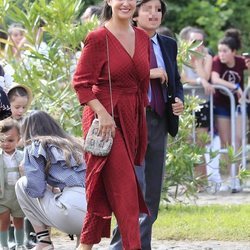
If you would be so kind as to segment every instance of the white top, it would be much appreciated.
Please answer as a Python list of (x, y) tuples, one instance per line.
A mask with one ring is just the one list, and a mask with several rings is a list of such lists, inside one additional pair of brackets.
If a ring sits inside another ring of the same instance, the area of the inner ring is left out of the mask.
[[(10, 155), (5, 152), (3, 152), (3, 160), (5, 164), (6, 168), (13, 168), (18, 167), (17, 164), (16, 157), (15, 159), (16, 150), (14, 153)], [(8, 185), (15, 185), (17, 181), (20, 177), (20, 175), (19, 171), (14, 171), (12, 172), (8, 172), (7, 175), (7, 179), (6, 181)]]

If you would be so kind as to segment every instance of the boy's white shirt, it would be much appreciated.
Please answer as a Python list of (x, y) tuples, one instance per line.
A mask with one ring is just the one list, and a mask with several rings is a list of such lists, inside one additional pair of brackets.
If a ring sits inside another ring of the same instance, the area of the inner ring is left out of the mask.
[(6, 166), (8, 168), (16, 167), (16, 162), (14, 157), (16, 153), (16, 149), (11, 155), (3, 151), (3, 159)]
[[(17, 165), (18, 163), (15, 157), (17, 151), (16, 149), (14, 153), (10, 155), (3, 151), (3, 160), (7, 168), (13, 168), (18, 167)], [(8, 172), (7, 176), (7, 180), (8, 185), (15, 185), (17, 181), (20, 177), (20, 175), (19, 171), (14, 171), (16, 172)]]

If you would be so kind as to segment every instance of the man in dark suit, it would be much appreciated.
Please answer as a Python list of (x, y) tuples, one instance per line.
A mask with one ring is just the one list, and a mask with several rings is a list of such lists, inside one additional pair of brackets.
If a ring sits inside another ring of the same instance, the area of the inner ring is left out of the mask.
[[(150, 62), (151, 66), (150, 75), (150, 83), (148, 95), (150, 104), (146, 110), (148, 133), (148, 144), (145, 159), (145, 164), (142, 166), (137, 166), (136, 171), (138, 179), (144, 194), (146, 203), (150, 212), (150, 216), (146, 215), (141, 215), (140, 220), (141, 242), (143, 250), (150, 250), (151, 246), (152, 226), (156, 219), (157, 219), (163, 180), (165, 166), (167, 135), (170, 131), (170, 127), (168, 117), (174, 115), (179, 116), (183, 111), (184, 106), (183, 103), (184, 98), (183, 93), (183, 89), (178, 71), (176, 58), (177, 54), (177, 45), (175, 40), (169, 37), (155, 33), (159, 27), (166, 12), (166, 6), (163, 0), (137, 0), (137, 6), (133, 20), (137, 26), (145, 30), (151, 40), (151, 55)], [(121, 240), (117, 227), (114, 231), (113, 238), (111, 242), (111, 249), (117, 250), (121, 250)], [(173, 102), (171, 111), (168, 107), (169, 102)], [(174, 130), (177, 130), (178, 123), (176, 123)]]

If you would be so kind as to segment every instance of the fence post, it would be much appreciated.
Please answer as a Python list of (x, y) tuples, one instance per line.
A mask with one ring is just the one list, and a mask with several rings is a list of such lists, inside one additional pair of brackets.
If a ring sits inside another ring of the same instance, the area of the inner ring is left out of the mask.
[[(233, 94), (230, 89), (222, 85), (214, 84), (213, 85), (214, 88), (219, 90), (223, 90), (229, 98), (230, 100), (230, 106), (231, 116), (230, 120), (231, 124), (231, 145), (235, 154), (236, 150), (236, 125), (235, 104), (235, 99)], [(213, 101), (213, 96), (211, 93), (210, 98), (210, 128), (211, 144), (213, 143), (214, 133), (214, 122)], [(232, 162), (231, 167), (231, 173), (230, 171), (231, 179), (231, 186), (232, 190), (236, 188), (236, 164)], [(191, 89), (192, 91), (192, 96), (196, 95), (195, 94), (196, 89), (203, 88), (200, 86), (190, 86), (187, 85), (183, 87), (186, 89)], [(195, 124), (193, 124), (193, 128), (192, 132), (193, 136), (193, 141), (195, 144)], [(228, 149), (222, 149), (221, 148), (220, 153), (226, 153)], [(195, 115), (195, 112), (193, 112), (193, 115)]]
[(246, 111), (247, 107), (246, 103), (248, 99), (247, 100), (247, 95), (249, 91), (250, 93), (250, 86), (248, 86), (244, 91), (242, 97), (241, 107), (242, 117), (242, 169), (244, 170), (246, 169), (246, 165), (247, 149), (247, 142), (246, 138), (247, 126), (247, 115)]

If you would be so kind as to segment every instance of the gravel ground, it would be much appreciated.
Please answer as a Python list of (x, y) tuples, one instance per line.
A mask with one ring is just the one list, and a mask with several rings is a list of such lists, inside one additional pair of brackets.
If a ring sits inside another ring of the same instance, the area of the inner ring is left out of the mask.
[[(209, 240), (210, 241), (177, 241), (157, 240), (153, 240), (152, 243), (152, 250), (171, 250), (169, 249), (176, 250), (250, 250), (250, 242), (229, 242)], [(54, 240), (54, 245), (56, 250), (74, 250), (75, 248), (75, 242), (70, 240), (69, 240), (66, 235), (65, 237), (54, 237), (53, 242)], [(109, 240), (103, 239), (101, 243), (97, 245), (95, 245), (93, 249), (98, 250), (108, 250), (109, 248)]]

